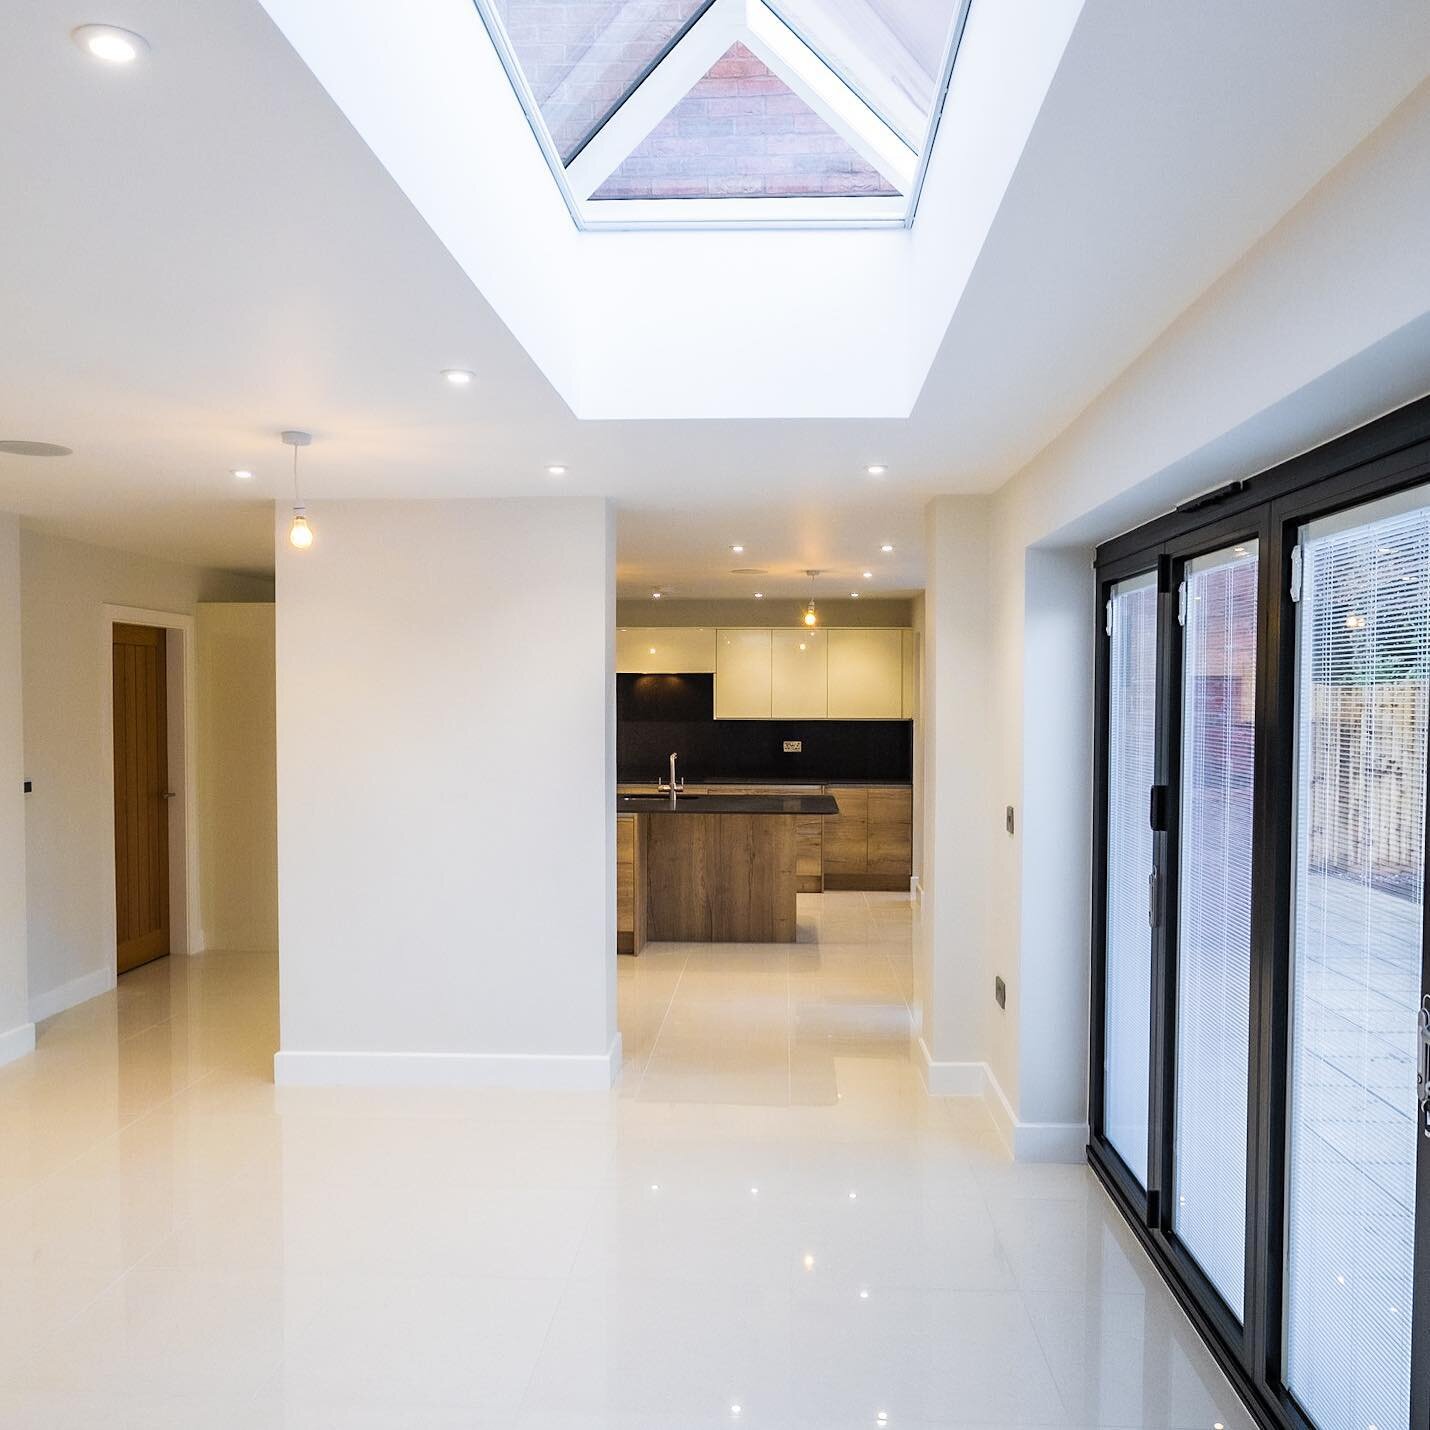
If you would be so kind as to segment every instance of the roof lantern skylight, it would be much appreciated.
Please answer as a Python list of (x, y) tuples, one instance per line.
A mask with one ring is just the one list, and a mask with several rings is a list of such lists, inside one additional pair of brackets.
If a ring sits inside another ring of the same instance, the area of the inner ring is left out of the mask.
[(580, 227), (695, 226), (904, 226), (912, 221), (924, 170), (970, 0), (475, 0), (573, 216)]

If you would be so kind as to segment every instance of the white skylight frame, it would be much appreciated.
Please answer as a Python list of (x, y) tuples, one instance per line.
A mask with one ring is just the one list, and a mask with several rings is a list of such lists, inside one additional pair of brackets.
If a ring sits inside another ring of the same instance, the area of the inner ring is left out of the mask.
[[(491, 0), (473, 0), (573, 222), (582, 231), (849, 228), (905, 229), (912, 227), (972, 0), (958, 0), (922, 146), (916, 153), (864, 97), (764, 0), (709, 0), (567, 163), (563, 162)], [(901, 191), (893, 195), (614, 199), (599, 200), (589, 197), (736, 42), (745, 46), (796, 94), (867, 163)]]

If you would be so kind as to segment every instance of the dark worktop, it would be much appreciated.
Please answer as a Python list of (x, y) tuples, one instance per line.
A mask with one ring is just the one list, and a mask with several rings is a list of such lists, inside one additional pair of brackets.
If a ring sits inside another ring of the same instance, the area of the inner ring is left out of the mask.
[[(789, 790), (806, 787), (812, 790), (821, 790), (829, 787), (852, 788), (911, 789), (911, 780), (877, 779), (795, 778), (783, 779), (722, 776), (699, 778), (688, 776), (688, 784), (701, 787), (733, 786), (743, 788), (756, 788), (768, 786), (782, 790)], [(618, 790), (632, 792), (654, 792), (657, 779), (618, 778)]]
[(725, 814), (768, 815), (834, 815), (839, 812), (836, 798), (826, 794), (772, 795), (698, 794), (680, 795), (673, 808), (668, 794), (620, 795), (616, 802), (616, 814)]

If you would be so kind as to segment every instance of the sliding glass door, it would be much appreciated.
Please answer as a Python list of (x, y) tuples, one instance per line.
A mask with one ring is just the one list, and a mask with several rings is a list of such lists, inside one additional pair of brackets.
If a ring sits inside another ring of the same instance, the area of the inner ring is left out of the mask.
[(1247, 1175), (1258, 574), (1257, 542), (1249, 540), (1188, 561), (1178, 592), (1178, 618), (1182, 631), (1178, 905), (1175, 986), (1172, 1229), (1239, 1322), (1244, 1310)]
[(1100, 547), (1089, 1162), (1239, 1391), (1276, 1430), (1430, 1430), (1430, 972), (1425, 895), (1430, 764), (1430, 400), (1257, 478), (1235, 483)]
[(1317, 1426), (1405, 1430), (1409, 1427), (1416, 1203), (1418, 1014), (1422, 998), (1428, 688), (1430, 660), (1430, 494), (1416, 491), (1310, 523), (1301, 532), (1298, 550), (1295, 792), (1287, 1215), (1285, 1363), (1287, 1387)]

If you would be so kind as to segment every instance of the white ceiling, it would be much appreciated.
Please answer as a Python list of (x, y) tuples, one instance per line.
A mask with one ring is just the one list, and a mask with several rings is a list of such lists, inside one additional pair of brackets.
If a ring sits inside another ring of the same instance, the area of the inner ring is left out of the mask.
[[(911, 419), (907, 420), (578, 421), (253, 0), (115, 0), (102, 15), (58, 13), (51, 0), (11, 0), (0, 80), (0, 437), (61, 441), (76, 454), (59, 462), (0, 457), (0, 506), (49, 529), (128, 549), (241, 569), (270, 569), (272, 525), (263, 503), (289, 491), (282, 427), (308, 426), (317, 439), (302, 459), (316, 524), (323, 497), (603, 493), (618, 504), (622, 592), (668, 586), (681, 595), (748, 595), (753, 578), (729, 575), (736, 564), (767, 568), (762, 590), (798, 595), (804, 566), (877, 571), (870, 593), (922, 586), (921, 505), (934, 492), (992, 490), (1052, 439), (1149, 341), (1426, 76), (1430, 11), (1420, 0), (1277, 0), (1149, 7), (1138, 0), (1088, 0)], [(154, 47), (143, 66), (116, 72), (91, 63), (67, 39), (72, 24), (99, 19), (140, 30)], [(436, 376), (450, 365), (475, 369), (479, 383), (456, 392)], [(227, 476), (234, 465), (257, 470), (248, 488)], [(881, 480), (863, 473), (876, 460), (891, 467)]]

